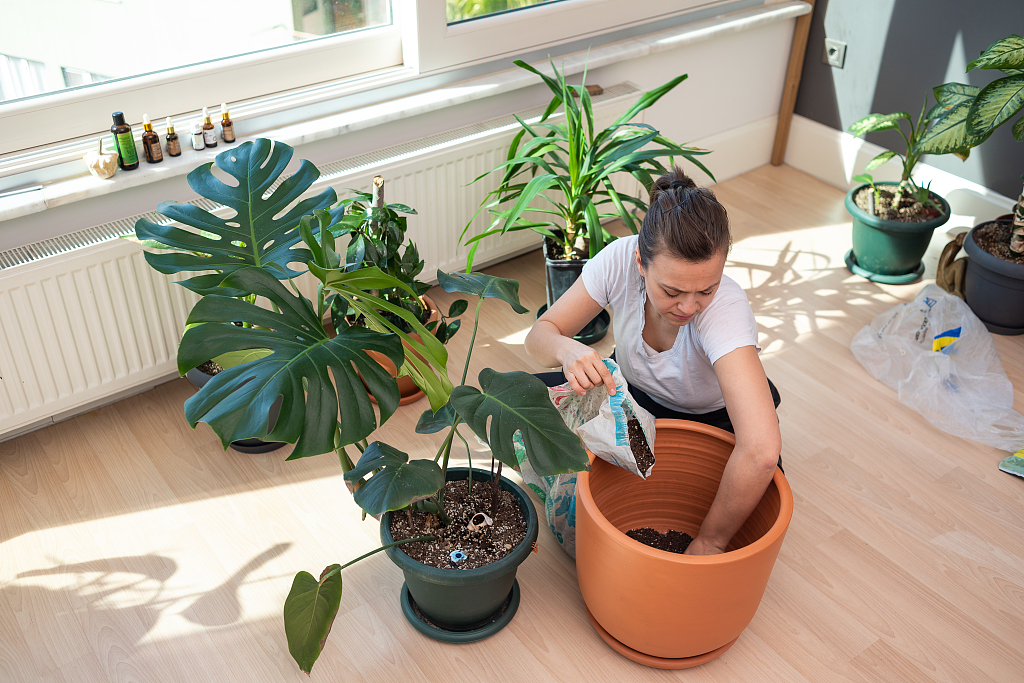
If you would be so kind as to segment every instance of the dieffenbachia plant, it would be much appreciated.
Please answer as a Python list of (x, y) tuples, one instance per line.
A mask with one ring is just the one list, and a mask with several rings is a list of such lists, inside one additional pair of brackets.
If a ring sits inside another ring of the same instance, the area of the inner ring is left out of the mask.
[[(934, 88), (937, 103), (930, 114), (935, 124), (920, 139), (917, 150), (921, 153), (942, 154), (951, 153), (963, 159), (967, 159), (971, 149), (983, 143), (997, 129), (1024, 111), (1024, 38), (1014, 34), (992, 44), (967, 65), (967, 72), (978, 69), (1000, 70), (1004, 75), (981, 87), (958, 83), (947, 83)], [(1015, 207), (1012, 233), (1009, 245), (1010, 250), (1018, 254), (1024, 254), (1024, 190)], [(1024, 141), (1024, 116), (1019, 116), (1011, 127), (1011, 132), (1016, 141)]]

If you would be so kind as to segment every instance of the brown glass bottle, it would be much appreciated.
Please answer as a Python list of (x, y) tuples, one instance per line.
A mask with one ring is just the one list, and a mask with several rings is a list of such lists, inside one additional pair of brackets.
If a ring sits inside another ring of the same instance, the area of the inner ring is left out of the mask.
[(118, 166), (125, 171), (137, 169), (139, 165), (139, 160), (131, 127), (126, 123), (122, 112), (114, 112), (112, 115), (114, 123), (111, 128), (112, 135), (115, 147), (118, 153)]
[(230, 115), (226, 106), (226, 103), (222, 103), (221, 108), (221, 112), (222, 120), (221, 124), (222, 128), (222, 139), (227, 143), (231, 143), (235, 141), (235, 135), (233, 126), (233, 122), (230, 118)]
[(163, 156), (159, 136), (154, 130), (148, 116), (143, 114), (143, 122), (144, 132), (142, 138), (142, 144), (145, 157), (148, 163), (157, 163), (162, 162)]
[(214, 126), (212, 123), (207, 107), (203, 107), (203, 117), (202, 132), (205, 148), (212, 148), (217, 146), (217, 139)]
[(181, 155), (181, 149), (179, 137), (176, 133), (173, 123), (170, 117), (166, 117), (166, 127), (167, 131), (166, 138), (167, 152), (169, 156), (176, 157)]

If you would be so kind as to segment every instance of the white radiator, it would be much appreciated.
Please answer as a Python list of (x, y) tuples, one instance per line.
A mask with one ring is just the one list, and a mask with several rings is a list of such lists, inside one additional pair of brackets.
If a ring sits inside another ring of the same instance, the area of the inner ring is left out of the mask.
[[(198, 297), (149, 267), (138, 244), (117, 237), (132, 234), (136, 215), (81, 232), (0, 253), (0, 441), (144, 390), (176, 376), (176, 348), (188, 314)], [(459, 245), (459, 235), (497, 179), (488, 178), (466, 188), (476, 177), (502, 162), (517, 125), (511, 115), (320, 167), (322, 176), (309, 190), (312, 195), (331, 185), (342, 197), (349, 186), (368, 190), (373, 174), (386, 177), (386, 199), (416, 207), (418, 215), (410, 219), (408, 236), (415, 241), (426, 264), (421, 279), (434, 282), (436, 270), (464, 270), (467, 248)], [(530, 230), (487, 239), (479, 247), (475, 268), (539, 246), (539, 237)], [(597, 129), (607, 125), (634, 101), (639, 90), (630, 84), (619, 84), (594, 99)], [(315, 295), (315, 280), (307, 275), (300, 287), (307, 296)], [(481, 215), (472, 226), (475, 233), (489, 225), (489, 216)], [(218, 206), (200, 198), (192, 202), (214, 212)], [(518, 113), (525, 119), (539, 116), (543, 108)], [(151, 221), (163, 218), (149, 213)]]

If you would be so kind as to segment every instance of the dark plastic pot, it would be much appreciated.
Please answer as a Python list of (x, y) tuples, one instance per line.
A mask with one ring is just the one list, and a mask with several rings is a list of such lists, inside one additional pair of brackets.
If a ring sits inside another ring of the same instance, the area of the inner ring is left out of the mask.
[[(949, 205), (943, 198), (933, 194), (942, 207), (943, 215), (925, 222), (909, 223), (888, 220), (869, 214), (858, 207), (853, 198), (861, 189), (869, 186), (863, 184), (850, 190), (845, 197), (845, 205), (852, 218), (852, 250), (847, 256), (847, 263), (851, 271), (870, 280), (891, 284), (906, 284), (916, 280), (925, 272), (921, 260), (929, 245), (934, 230), (947, 222), (950, 215)], [(899, 183), (883, 182), (876, 185), (894, 187)]]
[[(576, 259), (572, 260), (547, 258), (549, 238), (545, 235), (543, 246), (545, 261), (546, 285), (547, 304), (538, 312), (538, 318), (545, 311), (573, 285), (580, 276), (584, 267), (589, 259)], [(606, 311), (602, 312), (590, 322), (573, 338), (585, 344), (593, 344), (603, 339), (607, 332), (610, 322), (610, 316)]]
[[(231, 442), (231, 448), (240, 452), (250, 454), (264, 453), (276, 450), (286, 445), (282, 442), (271, 442), (253, 438)], [(197, 368), (193, 368), (186, 373), (186, 378), (195, 388), (200, 389), (208, 383), (213, 376), (203, 372)], [(269, 430), (274, 429), (283, 399), (279, 398), (271, 407), (268, 415), (269, 419)]]
[(964, 242), (964, 249), (968, 256), (964, 285), (965, 299), (972, 310), (982, 321), (990, 332), (1005, 335), (1024, 335), (1024, 265), (1010, 262), (993, 255), (978, 246), (973, 237), (975, 231), (997, 221), (990, 221), (977, 226), (969, 233)]
[[(385, 551), (391, 559), (404, 573), (407, 590), (421, 612), (438, 626), (451, 632), (450, 638), (445, 632), (435, 628), (437, 633), (426, 633), (439, 640), (464, 643), (467, 640), (460, 635), (470, 630), (480, 631), (483, 626), (499, 616), (506, 616), (511, 606), (506, 608), (505, 615), (499, 614), (513, 592), (518, 566), (530, 555), (538, 535), (538, 517), (525, 491), (504, 477), (500, 481), (501, 488), (514, 494), (527, 521), (527, 534), (523, 541), (501, 560), (479, 568), (458, 571), (430, 567), (413, 559), (398, 547)], [(381, 520), (380, 535), (383, 544), (392, 543), (394, 540), (390, 532), (391, 512), (385, 514)], [(467, 468), (448, 468), (447, 477), (449, 481), (466, 480), (470, 469)], [(482, 470), (473, 470), (474, 482), (487, 483), (491, 473)], [(423, 622), (415, 616), (405, 615), (421, 632), (427, 632), (412, 620)]]

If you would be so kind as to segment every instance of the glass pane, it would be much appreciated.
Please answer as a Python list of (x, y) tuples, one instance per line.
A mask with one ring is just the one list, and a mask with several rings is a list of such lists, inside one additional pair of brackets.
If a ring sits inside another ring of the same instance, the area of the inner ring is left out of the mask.
[(269, 49), (334, 34), (391, 24), (390, 0), (224, 0), (214, 3), (207, 0), (180, 0), (169, 5), (164, 0), (51, 0), (47, 2), (15, 2), (5, 6), (4, 21), (0, 23), (0, 102), (109, 80), (145, 74)]
[(542, 4), (551, 4), (562, 0), (446, 0), (447, 20), (449, 24), (481, 17), (488, 15), (512, 11)]

